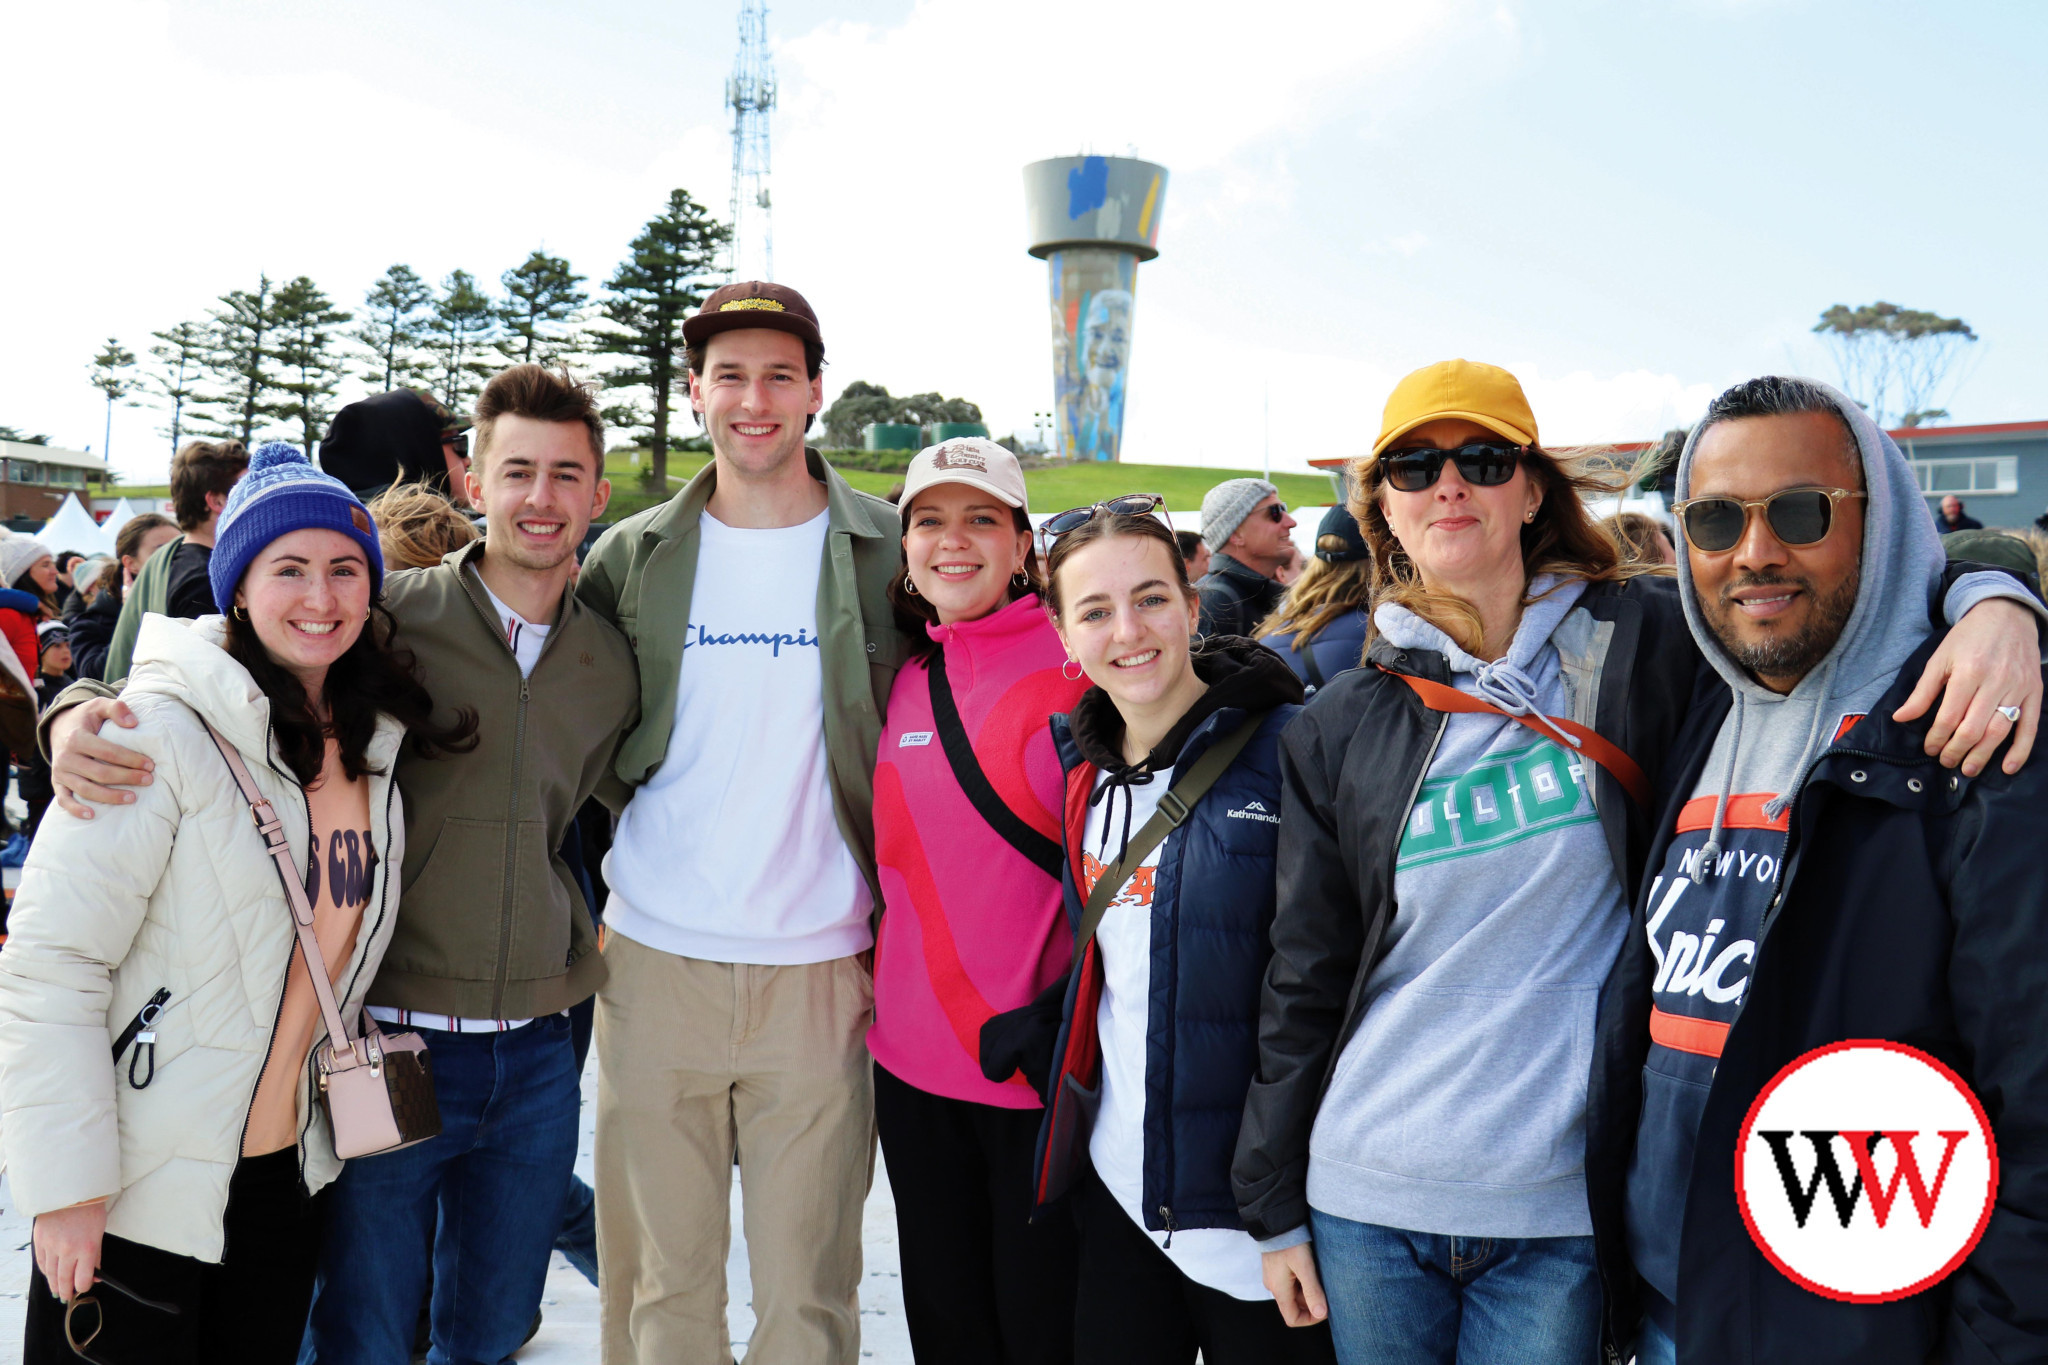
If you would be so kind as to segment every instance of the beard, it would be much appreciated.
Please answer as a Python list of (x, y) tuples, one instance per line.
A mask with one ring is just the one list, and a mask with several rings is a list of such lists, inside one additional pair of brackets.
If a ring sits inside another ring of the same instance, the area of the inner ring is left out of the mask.
[[(1824, 660), (1839, 639), (1858, 599), (1858, 578), (1853, 575), (1826, 597), (1816, 592), (1811, 580), (1796, 577), (1745, 575), (1726, 585), (1716, 599), (1700, 598), (1703, 615), (1722, 648), (1747, 671), (1760, 678), (1801, 678)], [(1736, 636), (1732, 593), (1756, 587), (1786, 587), (1804, 590), (1814, 605), (1805, 624), (1793, 632), (1746, 642)]]

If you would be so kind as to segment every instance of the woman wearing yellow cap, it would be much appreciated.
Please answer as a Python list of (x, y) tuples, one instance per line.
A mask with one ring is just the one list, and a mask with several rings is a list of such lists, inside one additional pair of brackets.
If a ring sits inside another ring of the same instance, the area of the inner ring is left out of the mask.
[[(1625, 935), (1649, 840), (1652, 790), (1703, 667), (1671, 578), (1624, 561), (1581, 498), (1613, 491), (1582, 463), (1543, 449), (1522, 386), (1503, 369), (1456, 359), (1413, 372), (1393, 390), (1374, 450), (1353, 469), (1351, 504), (1374, 563), (1373, 631), (1365, 667), (1331, 680), (1283, 737), (1277, 917), (1263, 1003), (1258, 1076), (1247, 1103), (1232, 1177), (1246, 1228), (1266, 1240), (1308, 1224), (1313, 1242), (1266, 1255), (1265, 1277), (1291, 1322), (1329, 1315), (1340, 1360), (1377, 1365), (1590, 1362), (1601, 1357), (1603, 1300), (1589, 1200), (1618, 1199), (1625, 1153), (1588, 1153), (1586, 1119), (1598, 993)], [(1964, 694), (2015, 646), (1988, 614), (1953, 636), (1963, 658), (1953, 679)], [(1635, 1332), (1633, 1278), (1624, 1264), (1612, 1278), (1606, 1345), (1625, 1352)]]

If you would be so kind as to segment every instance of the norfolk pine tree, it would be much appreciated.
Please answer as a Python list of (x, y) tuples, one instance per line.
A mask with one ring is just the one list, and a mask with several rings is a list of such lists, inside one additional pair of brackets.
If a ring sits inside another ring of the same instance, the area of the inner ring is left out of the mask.
[(498, 319), (508, 335), (499, 347), (508, 359), (522, 363), (550, 364), (579, 349), (575, 333), (568, 326), (589, 297), (581, 287), (585, 277), (575, 274), (566, 260), (537, 249), (520, 265), (500, 276), (507, 297), (498, 305)]
[(274, 287), (266, 275), (261, 275), (255, 292), (236, 290), (220, 297), (220, 307), (211, 310), (213, 345), (207, 359), (207, 373), (219, 390), (195, 410), (195, 427), (205, 433), (250, 443), (268, 395), (275, 390), (273, 321)]
[(610, 295), (602, 303), (603, 316), (612, 326), (592, 333), (598, 350), (627, 359), (628, 365), (606, 376), (609, 386), (645, 386), (652, 394), (651, 479), (654, 488), (665, 491), (672, 395), (686, 364), (682, 328), (686, 315), (701, 304), (717, 278), (719, 255), (730, 235), (730, 228), (714, 219), (683, 190), (672, 191), (665, 209), (630, 243), (628, 259), (619, 265), (606, 285)]
[(174, 455), (179, 445), (185, 406), (201, 401), (198, 386), (212, 342), (207, 324), (187, 321), (151, 335), (160, 343), (149, 348), (155, 364), (146, 375), (146, 381), (153, 390), (171, 404), (170, 427), (162, 432), (169, 436)]
[(441, 294), (435, 297), (424, 346), (434, 359), (434, 374), (442, 401), (455, 413), (467, 412), (472, 396), (481, 388), (480, 382), (497, 368), (481, 355), (497, 330), (496, 312), (490, 299), (476, 287), (475, 278), (465, 271), (455, 270), (445, 279)]
[(265, 414), (298, 427), (303, 451), (312, 459), (316, 443), (331, 417), (331, 401), (344, 374), (339, 329), (353, 314), (337, 309), (310, 278), (302, 275), (280, 286), (274, 296), (272, 330), (280, 376), (275, 385), (280, 397), (262, 407)]
[(136, 388), (136, 380), (132, 372), (136, 362), (134, 354), (121, 346), (115, 338), (109, 337), (101, 351), (92, 361), (90, 372), (92, 385), (101, 391), (106, 400), (106, 427), (103, 441), (102, 460), (108, 460), (111, 435), (111, 411), (116, 402), (126, 397)]
[(415, 381), (428, 379), (433, 370), (419, 355), (428, 328), (425, 310), (433, 297), (431, 288), (406, 264), (394, 264), (366, 291), (364, 319), (353, 336), (370, 354), (371, 360), (360, 373), (382, 393)]

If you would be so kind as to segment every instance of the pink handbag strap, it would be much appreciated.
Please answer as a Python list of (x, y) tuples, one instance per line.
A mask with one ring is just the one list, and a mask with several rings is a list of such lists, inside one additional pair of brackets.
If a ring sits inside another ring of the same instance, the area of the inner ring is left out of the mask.
[(314, 931), (314, 913), (275, 809), (259, 790), (237, 748), (208, 722), (207, 729), (230, 769), (278, 871), (294, 921), (299, 949), (304, 956), (329, 1037), (334, 1070), (348, 1070), (363, 1062), (354, 1041), (347, 1034), (332, 987), (324, 957)]

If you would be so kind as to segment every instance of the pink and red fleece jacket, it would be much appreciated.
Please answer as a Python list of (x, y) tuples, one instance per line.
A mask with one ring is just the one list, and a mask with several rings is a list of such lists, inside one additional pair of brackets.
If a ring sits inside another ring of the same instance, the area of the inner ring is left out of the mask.
[[(999, 1085), (984, 1079), (978, 1061), (980, 1027), (991, 1015), (1027, 1004), (1069, 967), (1072, 934), (1064, 916), (1060, 883), (1005, 842), (978, 813), (953, 775), (933, 718), (926, 662), (914, 659), (896, 677), (878, 753), (874, 809), (883, 910), (875, 956), (875, 1021), (867, 1039), (874, 1059), (903, 1081), (937, 1095), (1008, 1108), (1038, 1108), (1041, 1100), (1021, 1076)], [(941, 649), (960, 717), (988, 780), (1016, 816), (1057, 843), (1062, 841), (1063, 778), (1047, 720), (1071, 709), (1089, 683), (1062, 677), (1064, 651), (1035, 594), (976, 621), (927, 628)]]

